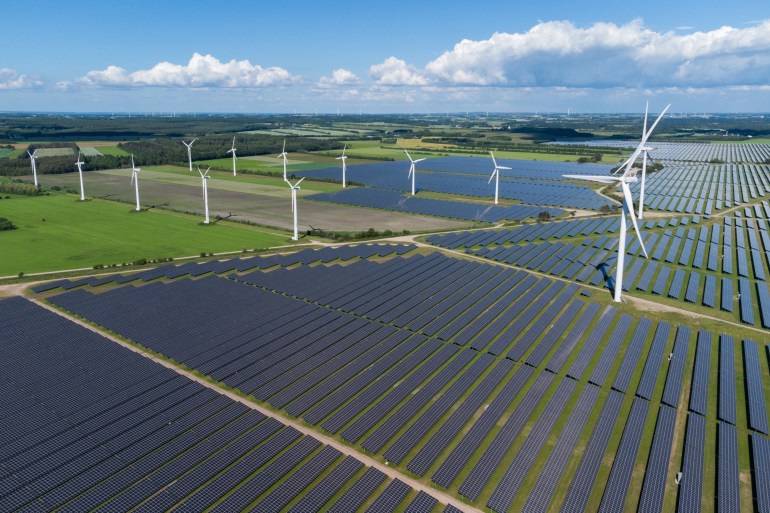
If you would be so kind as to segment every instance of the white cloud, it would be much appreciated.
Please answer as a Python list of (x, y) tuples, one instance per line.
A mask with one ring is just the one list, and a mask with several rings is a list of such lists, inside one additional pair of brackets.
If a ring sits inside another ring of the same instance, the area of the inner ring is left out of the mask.
[(428, 85), (429, 81), (423, 72), (414, 67), (409, 65), (404, 61), (392, 56), (386, 59), (382, 64), (371, 65), (369, 73), (371, 77), (377, 84), (386, 85), (410, 85), (415, 86)]
[(722, 27), (711, 31), (680, 34), (675, 32), (659, 33), (645, 27), (640, 19), (627, 24), (597, 23), (585, 28), (579, 27), (568, 21), (540, 22), (525, 33), (495, 33), (489, 39), (477, 41), (464, 39), (421, 69), (393, 56), (370, 68), (370, 76), (379, 84), (420, 86), (437, 83), (447, 85), (522, 87), (636, 87), (757, 85), (770, 83), (770, 19), (746, 28)]
[(0, 90), (23, 89), (33, 88), (42, 86), (43, 84), (42, 80), (35, 79), (19, 73), (12, 69), (8, 68), (0, 68)]
[(183, 65), (166, 62), (158, 63), (150, 69), (131, 72), (117, 66), (109, 66), (103, 70), (90, 71), (78, 80), (79, 84), (90, 86), (115, 87), (147, 86), (200, 88), (204, 87), (225, 88), (250, 88), (295, 83), (299, 79), (281, 67), (264, 68), (258, 65), (253, 65), (247, 60), (223, 62), (210, 55), (202, 55), (195, 52), (187, 64)]
[(322, 85), (354, 85), (360, 83), (360, 79), (352, 72), (343, 68), (333, 70), (331, 77), (322, 77), (319, 82)]

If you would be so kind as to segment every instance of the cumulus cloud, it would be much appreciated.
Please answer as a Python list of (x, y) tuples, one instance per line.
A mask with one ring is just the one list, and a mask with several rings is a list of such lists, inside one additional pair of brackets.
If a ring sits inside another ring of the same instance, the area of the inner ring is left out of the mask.
[(600, 88), (623, 87), (706, 87), (767, 84), (770, 80), (770, 20), (762, 21), (754, 26), (739, 28), (725, 26), (711, 31), (680, 34), (675, 31), (660, 33), (645, 27), (640, 19), (623, 25), (596, 23), (587, 27), (579, 27), (568, 21), (540, 22), (525, 33), (495, 33), (490, 38), (479, 41), (464, 39), (421, 69), (393, 56), (370, 68), (370, 74), (377, 84), (421, 86), (431, 84), (477, 86), (525, 87), (581, 87)]
[(386, 59), (383, 63), (370, 66), (369, 75), (377, 84), (384, 85), (406, 85), (417, 86), (428, 85), (430, 82), (425, 73), (412, 66), (408, 65), (404, 60), (391, 56)]
[(343, 68), (333, 70), (331, 77), (322, 77), (319, 82), (322, 85), (332, 85), (330, 86), (339, 85), (354, 85), (360, 83), (360, 79), (352, 72)]
[(196, 52), (187, 64), (182, 65), (168, 62), (158, 63), (150, 69), (131, 72), (117, 66), (109, 66), (102, 70), (91, 71), (79, 79), (78, 83), (88, 86), (115, 87), (149, 86), (166, 87), (184, 87), (197, 88), (208, 87), (231, 88), (250, 88), (294, 83), (299, 79), (281, 67), (264, 68), (258, 65), (253, 65), (247, 60), (223, 62), (210, 55), (202, 55)]
[(8, 68), (0, 68), (0, 90), (23, 89), (38, 87), (43, 85), (42, 80), (35, 79), (19, 73), (12, 69)]

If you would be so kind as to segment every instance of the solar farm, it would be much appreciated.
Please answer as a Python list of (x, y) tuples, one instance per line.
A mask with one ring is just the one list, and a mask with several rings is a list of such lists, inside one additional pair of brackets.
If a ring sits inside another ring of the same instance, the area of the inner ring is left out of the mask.
[[(347, 179), (360, 185), (328, 192), (304, 191), (298, 209), (332, 204), (348, 213), (378, 211), (378, 215), (418, 215), (452, 223), (451, 230), (355, 244), (316, 244), (233, 258), (166, 264), (140, 270), (55, 279), (32, 285), (23, 295), (0, 300), (0, 340), (5, 428), (0, 435), (0, 511), (381, 512), (770, 512), (770, 168), (766, 145), (659, 143), (649, 156), (663, 168), (647, 174), (643, 217), (629, 231), (618, 282), (620, 216), (599, 214), (618, 199), (611, 185), (600, 190), (562, 176), (608, 177), (612, 165), (499, 159), (501, 205), (491, 203), (490, 158), (432, 157), (416, 165), (417, 195), (411, 196), (405, 161), (350, 165)], [(339, 178), (340, 168), (292, 170), (293, 177)], [(641, 184), (632, 182), (629, 191), (638, 203)], [(611, 301), (620, 288), (624, 302)], [(171, 180), (158, 170), (156, 181)]]

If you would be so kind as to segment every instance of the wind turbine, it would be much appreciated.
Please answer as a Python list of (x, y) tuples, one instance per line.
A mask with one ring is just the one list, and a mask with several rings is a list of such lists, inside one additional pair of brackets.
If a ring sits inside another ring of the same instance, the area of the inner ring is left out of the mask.
[(345, 155), (346, 145), (346, 143), (343, 149), (343, 151), (342, 156), (336, 158), (337, 160), (341, 160), (342, 164), (342, 187), (345, 188), (346, 186), (346, 162), (347, 156)]
[(36, 171), (36, 154), (37, 150), (35, 149), (31, 154), (28, 149), (27, 152), (30, 158), (33, 175), (34, 184), (36, 188), (38, 187), (38, 183)]
[(277, 156), (277, 158), (283, 158), (283, 176), (285, 181), (287, 181), (287, 153), (285, 149), (285, 144), (286, 140), (284, 138), (282, 153)]
[(503, 166), (499, 166), (496, 161), (492, 152), (490, 150), (490, 154), (493, 160), (494, 165), (494, 169), (488, 181), (489, 184), (494, 177), (495, 179), (495, 198), (494, 202), (496, 206), (498, 203), (499, 181), (499, 170), (503, 169), (510, 170), (510, 167)]
[(80, 186), (80, 200), (85, 202), (84, 190), (82, 170), (81, 166), (85, 163), (81, 159), (81, 153), (79, 150), (78, 157), (78, 161), (74, 164), (78, 167)]
[(627, 228), (626, 215), (630, 216), (635, 231), (646, 259), (648, 256), (641, 235), (639, 231), (633, 207), (633, 202), (630, 190), (629, 183), (637, 183), (637, 176), (638, 168), (631, 167), (642, 147), (644, 143), (644, 140), (634, 153), (634, 157), (628, 160), (625, 167), (625, 170), (621, 176), (573, 175), (563, 175), (565, 178), (586, 180), (609, 184), (620, 183), (623, 192), (624, 200), (622, 204), (623, 210), (621, 217), (616, 275), (614, 295), (614, 302), (621, 302), (622, 284), (626, 243)]
[(208, 200), (207, 187), (207, 180), (211, 178), (208, 174), (210, 170), (210, 166), (205, 173), (201, 171), (199, 166), (198, 171), (200, 175), (202, 180), (203, 196), (204, 200), (205, 216), (204, 224), (209, 224), (210, 221), (209, 216)]
[(638, 218), (643, 220), (643, 210), (645, 187), (646, 170), (648, 157), (648, 152), (655, 149), (646, 145), (646, 142), (657, 124), (670, 107), (670, 104), (666, 106), (664, 110), (660, 114), (648, 132), (647, 129), (647, 124), (648, 106), (649, 102), (647, 102), (645, 112), (641, 152), (643, 153), (642, 175), (641, 179), (639, 201), (639, 211)]
[(189, 170), (191, 173), (192, 169), (192, 168), (191, 148), (193, 144), (197, 139), (193, 139), (190, 143), (186, 143), (183, 139), (182, 141), (183, 143), (187, 148), (188, 154)]
[(232, 148), (226, 152), (228, 153), (232, 153), (233, 161), (233, 175), (236, 176), (236, 159), (237, 161), (236, 154), (236, 149), (234, 145), (235, 141), (235, 136), (233, 139)]
[(405, 152), (410, 161), (410, 167), (408, 177), (408, 179), (411, 178), (411, 195), (414, 196), (415, 194), (415, 174), (416, 176), (415, 164), (427, 159), (425, 158), (413, 160), (406, 149)]
[(140, 212), (140, 204), (138, 182), (138, 173), (140, 172), (140, 168), (135, 167), (134, 161), (133, 154), (131, 156), (132, 167), (132, 171), (131, 184), (135, 185), (136, 206), (135, 210)]
[(292, 193), (291, 204), (293, 215), (294, 228), (292, 240), (297, 241), (298, 239), (298, 232), (297, 209), (297, 190), (300, 190), (299, 184), (306, 178), (303, 177), (295, 184), (293, 186), (287, 178), (286, 183), (290, 186)]

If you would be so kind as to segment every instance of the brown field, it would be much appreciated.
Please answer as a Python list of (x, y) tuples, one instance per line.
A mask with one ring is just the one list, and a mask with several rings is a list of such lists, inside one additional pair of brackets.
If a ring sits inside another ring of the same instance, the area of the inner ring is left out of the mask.
[[(307, 200), (300, 197), (298, 201), (298, 222), (300, 231), (308, 230), (310, 226), (333, 231), (358, 231), (373, 228), (379, 231), (390, 230), (395, 231), (408, 230), (413, 232), (433, 230), (457, 229), (470, 226), (471, 223), (435, 217), (404, 214), (389, 211), (359, 208)], [(294, 227), (290, 206), (290, 193), (288, 189), (278, 187), (265, 189), (264, 193), (244, 192), (216, 188), (209, 186), (210, 215), (226, 217), (232, 214), (231, 220), (245, 220), (262, 225), (289, 230)], [(161, 205), (165, 208), (199, 214), (203, 212), (200, 186), (154, 181), (140, 174), (140, 198), (143, 206)], [(126, 169), (124, 173), (110, 172), (87, 172), (84, 176), (87, 197), (101, 197), (126, 202), (129, 209), (134, 200), (134, 191), (130, 184), (130, 175)], [(55, 175), (45, 175), (43, 181), (45, 186), (67, 186), (78, 189), (78, 173), (68, 173)]]

